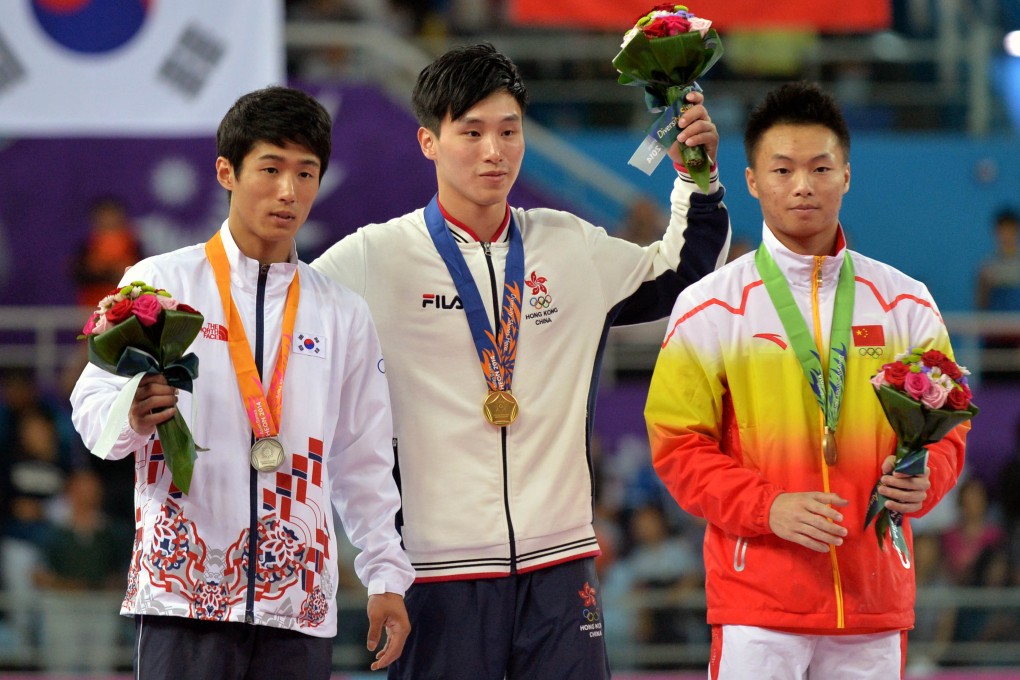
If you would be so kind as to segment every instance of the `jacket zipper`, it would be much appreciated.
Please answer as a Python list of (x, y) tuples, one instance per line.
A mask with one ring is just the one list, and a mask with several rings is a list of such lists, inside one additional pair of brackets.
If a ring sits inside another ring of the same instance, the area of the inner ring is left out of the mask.
[[(517, 574), (517, 556), (515, 534), (510, 510), (509, 497), (509, 468), (507, 446), (507, 429), (504, 425), (501, 429), (501, 445), (503, 480), (504, 509), (506, 517), (510, 552), (510, 568), (511, 574)], [(494, 314), (493, 328), (497, 337), (500, 329), (500, 300), (491, 253), (491, 245), (487, 242), (482, 242), (482, 246), (488, 267)]]
[[(812, 280), (812, 306), (815, 336), (815, 343), (820, 356), (826, 360), (823, 365), (827, 366), (829, 353), (823, 345), (822, 339), (819, 294), (823, 283), (822, 266), (825, 258), (816, 255)], [(834, 586), (837, 614), (837, 629), (845, 628), (844, 603), (839, 566), (835, 546), (830, 546), (829, 550)], [(822, 459), (822, 465), (823, 489), (826, 493), (830, 492), (829, 470), (821, 448), (818, 453)], [(819, 408), (820, 420), (820, 428), (824, 437), (825, 423), (825, 415)], [(828, 379), (827, 372), (824, 372), (826, 381)]]
[[(254, 612), (256, 577), (258, 553), (258, 471), (252, 466), (249, 473), (250, 487), (250, 517), (248, 551), (246, 606), (245, 622), (252, 625), (255, 620)], [(264, 334), (264, 314), (265, 292), (270, 264), (260, 265), (257, 284), (255, 341), (254, 358), (260, 380), (262, 379), (263, 369)], [(254, 445), (255, 435), (252, 431), (251, 442)]]

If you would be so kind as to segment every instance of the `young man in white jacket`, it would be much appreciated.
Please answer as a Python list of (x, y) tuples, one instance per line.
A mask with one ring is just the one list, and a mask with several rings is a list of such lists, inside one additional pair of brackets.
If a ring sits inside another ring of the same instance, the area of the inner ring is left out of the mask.
[[(136, 457), (136, 531), (133, 557), (122, 614), (136, 616), (135, 677), (147, 680), (242, 678), (252, 680), (286, 677), (322, 680), (330, 677), (338, 579), (335, 507), (353, 544), (361, 550), (354, 567), (368, 589), (369, 649), (377, 649), (385, 628), (386, 641), (371, 668), (384, 668), (400, 655), (409, 627), (402, 596), (414, 577), (394, 525), (400, 498), (392, 476), (391, 412), (378, 339), (365, 301), (298, 261), (293, 237), (307, 217), (329, 161), (332, 122), (320, 103), (296, 89), (272, 87), (242, 96), (224, 117), (217, 134), (217, 179), (230, 195), (229, 216), (210, 241), (144, 260), (126, 271), (121, 284), (142, 280), (203, 313), (206, 324), (190, 349), (201, 359), (193, 394), (175, 391), (161, 374), (142, 379), (109, 458)], [(72, 393), (73, 422), (90, 449), (99, 441), (116, 396), (127, 380), (88, 365)], [(187, 420), (200, 450), (187, 495), (174, 485), (154, 429), (179, 410)], [(249, 403), (262, 404), (273, 418), (258, 419)], [(254, 443), (276, 455), (255, 455)]]
[[(676, 175), (669, 228), (661, 241), (645, 247), (621, 240), (567, 212), (510, 208), (506, 199), (522, 165), (527, 94), (515, 65), (487, 44), (452, 49), (421, 72), (412, 97), (422, 154), (435, 164), (439, 192), (429, 206), (383, 224), (367, 226), (334, 246), (311, 266), (366, 297), (379, 329), (394, 408), (397, 466), (403, 502), (400, 522), (403, 541), (418, 575), (406, 599), (413, 627), (404, 656), (390, 668), (390, 678), (594, 680), (608, 676), (594, 557), (600, 552), (593, 528), (593, 475), (589, 440), (602, 351), (610, 325), (650, 321), (667, 316), (679, 291), (724, 261), (730, 226), (715, 173), (708, 194), (700, 193), (687, 174)], [(691, 108), (681, 116), (681, 144), (705, 144), (714, 157), (718, 137), (698, 94), (691, 94)]]

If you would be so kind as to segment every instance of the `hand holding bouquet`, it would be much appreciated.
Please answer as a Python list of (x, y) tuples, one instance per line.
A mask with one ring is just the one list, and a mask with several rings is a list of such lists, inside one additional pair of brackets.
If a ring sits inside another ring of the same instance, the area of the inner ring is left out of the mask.
[[(125, 423), (139, 381), (147, 374), (163, 374), (171, 386), (191, 392), (198, 373), (198, 356), (184, 353), (201, 329), (205, 318), (196, 310), (175, 300), (167, 291), (155, 288), (139, 280), (110, 293), (102, 299), (84, 327), (79, 339), (87, 339), (89, 361), (108, 372), (131, 379), (119, 395), (93, 453), (105, 458)], [(185, 493), (189, 492), (194, 462), (197, 457), (195, 442), (187, 424), (178, 411), (172, 418), (156, 426), (166, 463), (175, 485)]]
[[(908, 475), (923, 475), (927, 462), (928, 452), (925, 446), (939, 441), (958, 425), (974, 417), (979, 411), (971, 402), (972, 394), (967, 383), (969, 372), (939, 351), (917, 347), (906, 353), (896, 356), (894, 361), (886, 364), (871, 380), (888, 421), (897, 437), (894, 471)], [(888, 510), (885, 506), (887, 498), (878, 493), (878, 482), (871, 492), (864, 528), (877, 519), (875, 529), (880, 547), (888, 530), (901, 558), (909, 562), (909, 552), (902, 530), (902, 514)]]
[[(648, 110), (660, 115), (646, 131), (648, 135), (628, 163), (651, 175), (679, 133), (676, 120), (685, 109), (686, 95), (692, 90), (701, 91), (695, 80), (709, 70), (723, 54), (722, 44), (710, 21), (697, 17), (683, 5), (667, 3), (656, 6), (647, 14), (639, 18), (635, 26), (625, 34), (621, 50), (612, 63), (620, 74), (618, 80), (620, 84), (645, 87)], [(701, 189), (707, 191), (712, 160), (708, 158), (703, 147), (682, 147), (681, 151), (686, 169)]]

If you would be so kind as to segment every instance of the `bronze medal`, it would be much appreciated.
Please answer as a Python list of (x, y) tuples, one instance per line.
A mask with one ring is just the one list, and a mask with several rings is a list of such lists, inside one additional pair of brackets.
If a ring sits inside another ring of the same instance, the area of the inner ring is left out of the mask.
[(833, 431), (826, 427), (823, 437), (822, 446), (824, 459), (827, 465), (832, 466), (836, 464), (837, 458), (837, 449), (835, 435)]
[(509, 390), (492, 390), (488, 394), (483, 404), (483, 411), (486, 418), (490, 423), (498, 427), (505, 427), (514, 422), (518, 414), (518, 402)]
[(250, 455), (251, 466), (260, 472), (270, 472), (274, 471), (281, 466), (285, 459), (284, 447), (279, 440), (273, 437), (264, 437), (256, 440), (251, 448)]

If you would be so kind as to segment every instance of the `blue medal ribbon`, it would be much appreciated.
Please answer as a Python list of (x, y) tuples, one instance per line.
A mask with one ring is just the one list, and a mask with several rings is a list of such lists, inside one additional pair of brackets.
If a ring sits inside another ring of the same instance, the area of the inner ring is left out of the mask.
[(521, 315), (521, 292), (524, 280), (524, 253), (522, 237), (511, 211), (509, 225), (509, 249), (505, 269), (505, 277), (498, 334), (493, 333), (481, 296), (465, 260), (449, 230), (438, 204), (438, 196), (434, 196), (424, 211), (426, 225), (437, 250), (447, 267), (462, 303), (486, 381), (490, 391), (511, 390)]

